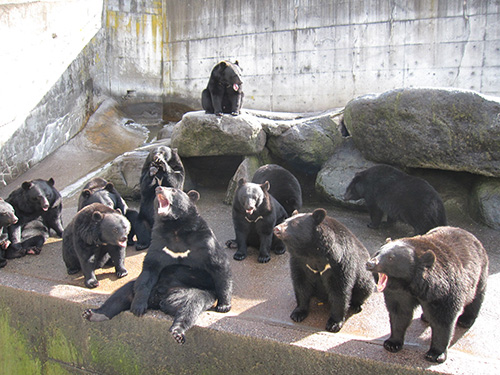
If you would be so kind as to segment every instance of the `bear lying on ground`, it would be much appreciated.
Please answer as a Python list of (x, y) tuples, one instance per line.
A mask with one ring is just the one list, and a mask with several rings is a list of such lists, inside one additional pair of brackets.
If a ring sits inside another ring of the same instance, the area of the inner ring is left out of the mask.
[[(194, 268), (178, 264), (164, 267), (157, 282), (152, 289), (148, 301), (148, 308), (159, 310), (175, 318), (169, 330), (176, 341), (182, 345), (185, 341), (185, 332), (192, 327), (201, 313), (213, 307), (216, 301), (216, 295), (214, 281), (208, 272), (200, 268)], [(122, 311), (129, 310), (134, 296), (134, 289), (135, 281), (131, 281), (113, 293), (99, 309), (86, 309), (82, 316), (92, 322), (99, 322), (111, 319)]]
[(127, 238), (130, 228), (130, 223), (120, 212), (100, 203), (92, 203), (79, 211), (67, 227), (64, 233), (62, 244), (62, 255), (69, 275), (74, 274), (82, 270), (85, 278), (85, 285), (89, 288), (96, 288), (99, 284), (94, 273), (95, 269), (102, 268), (110, 259), (114, 265), (117, 276), (121, 278), (129, 274), (124, 266)]
[[(229, 264), (226, 253), (204, 219), (200, 216), (195, 204), (199, 198), (199, 192), (191, 191), (187, 194), (179, 189), (158, 186), (156, 190), (156, 205), (157, 209), (151, 244), (144, 259), (142, 271), (133, 286), (133, 298), (130, 308), (131, 312), (137, 316), (143, 315), (147, 309), (152, 290), (159, 280), (162, 270), (168, 267), (179, 265), (191, 267), (194, 273), (203, 280), (210, 278), (213, 283), (213, 292), (217, 300), (216, 311), (221, 312), (227, 312), (231, 309), (232, 279)], [(194, 304), (188, 304), (186, 312), (179, 311), (180, 316), (174, 315), (182, 321), (193, 313), (191, 309), (200, 308)], [(200, 269), (203, 273), (198, 273)], [(206, 290), (212, 288), (202, 288)]]
[[(21, 239), (20, 246), (24, 254), (35, 255), (40, 254), (43, 246), (46, 241), (49, 237), (49, 228), (45, 224), (41, 216), (35, 219), (30, 221), (23, 226), (21, 232)], [(16, 252), (13, 254), (9, 251), (12, 249), (8, 249), (6, 253), (8, 258), (18, 257)]]
[[(273, 230), (276, 225), (282, 223), (288, 216), (282, 205), (269, 193), (270, 185), (267, 181), (262, 184), (258, 184), (244, 181), (244, 179), (240, 179), (234, 196), (232, 208), (232, 216), (236, 239), (236, 244), (237, 250), (233, 257), (236, 260), (242, 260), (246, 258), (247, 254), (247, 249), (249, 245), (259, 247), (259, 252), (258, 261), (261, 263), (266, 263), (270, 261), (270, 252), (271, 248), (276, 254), (283, 254), (285, 251), (285, 245), (273, 234)], [(231, 246), (233, 241), (228, 241), (228, 245)]]
[(387, 220), (389, 224), (399, 220), (412, 226), (416, 234), (424, 234), (434, 227), (447, 225), (445, 209), (442, 201), (439, 195), (433, 187), (423, 179), (409, 175), (393, 167), (386, 165), (378, 165), (361, 172), (357, 173), (347, 188), (344, 198), (346, 200), (356, 200), (364, 198), (370, 215), (371, 221), (368, 227), (376, 229), (380, 226), (384, 214), (387, 214)]
[(221, 116), (223, 113), (237, 116), (240, 112), (244, 95), (242, 88), (242, 84), (241, 69), (238, 62), (232, 63), (228, 61), (221, 61), (213, 67), (208, 83), (207, 88), (202, 91), (202, 106), (206, 113)]
[(487, 254), (481, 243), (471, 234), (463, 229), (451, 227), (440, 227), (432, 230), (425, 235), (391, 241), (385, 244), (367, 263), (367, 269), (378, 275), (378, 289), (384, 292), (385, 303), (390, 316), (391, 328), (391, 335), (384, 343), (384, 348), (392, 353), (402, 349), (406, 331), (412, 320), (414, 310), (418, 305), (422, 306), (423, 312), (422, 319), (428, 322), (433, 330), (430, 349), (425, 356), (428, 361), (440, 363), (446, 361), (448, 348), (456, 324), (468, 328), (472, 326), (478, 315), (484, 297), (488, 275), (488, 259)]
[(302, 192), (300, 184), (295, 176), (285, 168), (275, 164), (266, 164), (257, 169), (252, 179), (252, 183), (262, 184), (268, 181), (270, 185), (269, 192), (284, 208), (288, 216), (291, 216), (295, 210), (300, 210), (302, 206)]
[(14, 208), (7, 202), (0, 198), (0, 268), (4, 267), (7, 262), (4, 257), (6, 249), (10, 246), (10, 242), (8, 238), (8, 233), (6, 233), (6, 228), (11, 225), (17, 223), (18, 219), (15, 214)]
[(137, 211), (129, 209), (126, 203), (114, 186), (114, 184), (100, 177), (94, 177), (85, 185), (79, 197), (78, 206), (78, 212), (84, 207), (93, 203), (102, 203), (116, 210), (118, 210), (127, 217), (131, 225), (131, 229), (128, 236), (128, 244), (132, 245), (134, 242), (133, 238), (135, 234), (135, 224), (137, 220)]
[(54, 186), (54, 180), (51, 178), (48, 180), (37, 179), (32, 181), (26, 181), (22, 183), (21, 187), (11, 192), (6, 201), (14, 207), (16, 215), (19, 219), (17, 223), (11, 225), (8, 229), (11, 244), (8, 250), (9, 257), (18, 257), (26, 255), (26, 250), (21, 247), (22, 234), (22, 228), (32, 220), (36, 220), (40, 217), (46, 227), (54, 230), (58, 236), (62, 237), (63, 233), (63, 227), (61, 218), (62, 206), (62, 199), (60, 194)]
[(154, 224), (155, 214), (154, 204), (156, 187), (160, 186), (177, 188), (182, 190), (184, 185), (185, 175), (185, 170), (181, 160), (177, 153), (177, 149), (172, 149), (166, 146), (160, 146), (150, 151), (145, 161), (141, 172), (140, 183), (141, 200), (139, 213), (136, 220), (135, 230), (137, 237), (136, 249), (141, 250), (149, 247), (151, 240), (151, 232)]
[(337, 333), (342, 327), (349, 313), (360, 313), (363, 304), (375, 288), (374, 277), (366, 270), (365, 265), (369, 257), (369, 253), (359, 240), (341, 223), (328, 216), (324, 209), (318, 208), (313, 213), (301, 214), (297, 213), (274, 228), (275, 235), (283, 241), (290, 255), (290, 262), (291, 274), (297, 305), (291, 314), (291, 319), (297, 322), (303, 321), (308, 315), (311, 298), (314, 296), (327, 303), (330, 309), (330, 316), (326, 325), (326, 330)]

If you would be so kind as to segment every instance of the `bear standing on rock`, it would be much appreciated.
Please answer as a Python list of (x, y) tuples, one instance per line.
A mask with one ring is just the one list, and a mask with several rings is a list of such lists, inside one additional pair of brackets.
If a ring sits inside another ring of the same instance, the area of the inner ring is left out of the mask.
[(151, 232), (154, 224), (155, 216), (154, 202), (155, 198), (155, 190), (157, 186), (171, 187), (179, 189), (183, 189), (185, 177), (185, 170), (176, 148), (172, 149), (166, 146), (160, 146), (151, 150), (145, 161), (141, 172), (140, 183), (141, 200), (139, 213), (136, 220), (132, 219), (130, 221), (135, 222), (135, 229), (137, 237), (136, 250), (142, 250), (149, 247), (151, 240)]
[(384, 214), (388, 215), (386, 221), (390, 224), (399, 220), (412, 226), (416, 234), (424, 234), (431, 229), (440, 226), (447, 226), (447, 220), (444, 205), (439, 195), (433, 187), (423, 179), (409, 175), (391, 166), (385, 165), (378, 165), (361, 172), (357, 173), (347, 188), (344, 198), (346, 200), (356, 200), (364, 198), (372, 222), (367, 226), (374, 229), (379, 228)]
[(301, 322), (308, 316), (310, 303), (313, 296), (327, 303), (330, 309), (330, 316), (326, 325), (326, 330), (333, 332), (339, 332), (350, 313), (360, 313), (363, 304), (371, 294), (375, 286), (373, 277), (365, 268), (366, 262), (369, 258), (369, 253), (359, 240), (342, 224), (327, 215), (325, 209), (317, 208), (313, 213), (303, 214), (296, 214), (274, 228), (274, 234), (284, 242), (290, 255), (290, 262), (291, 274), (297, 305), (291, 314), (291, 319), (297, 322)]
[(367, 269), (378, 275), (378, 290), (384, 292), (385, 303), (390, 316), (391, 335), (384, 343), (384, 348), (392, 353), (402, 349), (406, 331), (412, 320), (414, 309), (420, 304), (423, 310), (422, 319), (430, 324), (432, 331), (431, 346), (425, 357), (428, 361), (441, 363), (446, 360), (448, 347), (456, 324), (468, 328), (472, 326), (477, 317), (484, 298), (488, 275), (488, 259), (487, 254), (481, 243), (471, 234), (463, 229), (451, 227), (440, 227), (429, 231), (426, 235), (400, 239), (386, 243), (366, 264)]
[(224, 113), (226, 114), (239, 115), (241, 108), (244, 95), (242, 89), (242, 84), (241, 69), (238, 62), (232, 63), (228, 61), (220, 61), (213, 69), (211, 73), (207, 88), (202, 91), (202, 106), (206, 113), (220, 116)]
[(89, 288), (96, 288), (99, 284), (94, 272), (97, 269), (102, 267), (111, 259), (115, 267), (116, 275), (121, 278), (129, 274), (124, 266), (125, 254), (127, 243), (127, 236), (130, 230), (130, 223), (120, 212), (100, 203), (93, 203), (80, 210), (67, 227), (64, 233), (62, 244), (62, 255), (69, 275), (74, 274), (82, 270), (85, 278), (85, 285)]

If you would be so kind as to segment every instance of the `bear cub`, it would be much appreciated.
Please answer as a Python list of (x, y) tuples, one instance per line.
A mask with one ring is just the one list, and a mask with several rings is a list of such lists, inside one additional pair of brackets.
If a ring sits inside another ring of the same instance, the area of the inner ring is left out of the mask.
[(84, 275), (86, 288), (96, 288), (99, 284), (94, 271), (102, 267), (111, 260), (115, 267), (116, 275), (120, 278), (126, 276), (128, 273), (124, 266), (125, 254), (127, 243), (127, 236), (130, 230), (130, 223), (120, 212), (100, 203), (92, 203), (79, 211), (67, 227), (63, 235), (62, 248), (62, 255), (69, 275), (74, 274), (82, 270)]
[(361, 172), (357, 173), (347, 188), (344, 198), (346, 200), (356, 200), (364, 198), (372, 222), (367, 226), (374, 229), (379, 228), (384, 214), (387, 214), (387, 223), (391, 224), (398, 220), (412, 226), (416, 234), (424, 234), (429, 230), (438, 226), (447, 226), (447, 220), (444, 205), (437, 191), (427, 182), (420, 178), (409, 175), (389, 165), (378, 165)]
[[(175, 266), (183, 266), (190, 267), (196, 278), (200, 278), (207, 283), (213, 283), (213, 287), (202, 287), (203, 290), (212, 290), (217, 300), (215, 310), (219, 312), (227, 312), (231, 309), (232, 286), (232, 277), (226, 253), (205, 220), (199, 214), (195, 204), (199, 198), (199, 192), (191, 191), (186, 194), (181, 189), (169, 188), (158, 186), (156, 190), (156, 215), (153, 229), (151, 245), (144, 259), (142, 271), (132, 287), (133, 296), (130, 307), (131, 312), (137, 316), (143, 315), (149, 306), (151, 292), (161, 278), (161, 273), (165, 268)], [(187, 311), (179, 310), (178, 314), (173, 314), (182, 321), (191, 319), (190, 316), (197, 315), (200, 307), (188, 297)], [(203, 297), (201, 310), (205, 310), (210, 301)]]
[(208, 83), (207, 88), (202, 91), (202, 106), (207, 114), (214, 114), (218, 116), (222, 116), (222, 114), (231, 114), (235, 116), (239, 115), (241, 108), (244, 95), (242, 88), (243, 83), (241, 69), (238, 62), (232, 63), (228, 61), (221, 61), (213, 67)]
[(484, 298), (488, 275), (488, 259), (487, 254), (480, 241), (470, 233), (460, 228), (448, 227), (439, 227), (429, 231), (426, 235), (400, 239), (386, 243), (367, 263), (366, 268), (378, 276), (378, 289), (384, 293), (385, 304), (389, 314), (391, 326), (391, 335), (384, 343), (384, 348), (392, 353), (402, 349), (406, 331), (412, 321), (414, 309), (420, 304), (423, 310), (422, 319), (430, 324), (432, 331), (431, 346), (425, 357), (428, 361), (441, 363), (446, 360), (448, 347), (456, 324), (468, 328), (472, 326), (477, 317)]
[(328, 304), (330, 311), (330, 315), (326, 325), (326, 331), (336, 332), (340, 331), (349, 314), (359, 313), (362, 309), (362, 305), (371, 294), (375, 286), (373, 276), (364, 268), (369, 257), (369, 253), (359, 240), (341, 223), (328, 216), (324, 209), (318, 208), (313, 213), (301, 214), (297, 213), (274, 228), (275, 235), (283, 241), (290, 255), (290, 266), (292, 280), (297, 306), (292, 312), (290, 318), (296, 322), (301, 322), (308, 316), (311, 300), (313, 296)]

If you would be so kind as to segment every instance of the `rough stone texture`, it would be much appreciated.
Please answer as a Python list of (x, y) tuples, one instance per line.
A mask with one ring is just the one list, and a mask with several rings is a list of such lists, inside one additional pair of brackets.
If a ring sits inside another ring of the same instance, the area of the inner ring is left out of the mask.
[(472, 212), (477, 216), (477, 218), (487, 225), (495, 229), (500, 229), (500, 179), (488, 178), (481, 178), (474, 186), (470, 199)]
[(267, 120), (262, 121), (264, 129), (268, 135), (268, 141), (267, 146), (273, 155), (283, 160), (301, 165), (319, 169), (328, 159), (334, 152), (337, 146), (341, 143), (342, 139), (339, 127), (341, 111), (334, 110), (319, 115), (294, 119), (286, 121), (282, 120), (275, 121)]
[(324, 198), (338, 205), (354, 208), (365, 209), (364, 198), (357, 201), (344, 201), (344, 195), (347, 187), (356, 173), (376, 165), (376, 163), (364, 159), (362, 155), (354, 146), (352, 138), (346, 138), (343, 143), (323, 166), (317, 176), (315, 185), (317, 193)]
[(266, 141), (266, 136), (259, 121), (254, 116), (244, 113), (238, 116), (232, 116), (228, 115), (218, 116), (207, 114), (203, 111), (185, 113), (181, 121), (176, 125), (172, 133), (172, 147), (177, 148), (181, 157), (225, 155), (252, 155), (260, 153), (264, 148)]
[(400, 165), (409, 167), (464, 171), (489, 176), (500, 176), (500, 101), (495, 98), (487, 98), (475, 92), (441, 89), (397, 89), (378, 95), (368, 95), (357, 98), (348, 103), (345, 109), (344, 122), (357, 147), (367, 159), (384, 163)]

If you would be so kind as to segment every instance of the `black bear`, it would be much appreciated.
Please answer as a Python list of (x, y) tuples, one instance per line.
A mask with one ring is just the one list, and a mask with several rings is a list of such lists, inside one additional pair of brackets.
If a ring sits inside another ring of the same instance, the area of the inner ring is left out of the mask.
[(121, 278), (129, 274), (124, 266), (127, 238), (130, 228), (130, 223), (120, 212), (100, 203), (92, 203), (79, 211), (67, 227), (63, 235), (62, 248), (62, 255), (69, 275), (74, 274), (82, 270), (85, 278), (85, 285), (89, 288), (96, 288), (99, 284), (94, 273), (95, 269), (102, 268), (110, 259), (115, 267), (116, 275)]
[(21, 247), (22, 234), (22, 228), (28, 223), (41, 217), (41, 219), (48, 230), (53, 229), (58, 236), (62, 237), (63, 233), (63, 227), (61, 218), (62, 208), (62, 199), (60, 194), (54, 186), (55, 185), (54, 178), (47, 180), (38, 179), (31, 181), (26, 181), (22, 183), (21, 187), (11, 192), (6, 201), (14, 207), (18, 222), (8, 227), (9, 237), (11, 244), (8, 250), (9, 257), (17, 257), (25, 255), (26, 250)]
[(241, 69), (238, 62), (232, 63), (228, 61), (221, 61), (213, 67), (207, 87), (202, 92), (202, 106), (206, 113), (221, 116), (223, 113), (235, 116), (239, 114), (241, 109), (244, 94), (242, 90), (242, 77)]
[(433, 187), (423, 179), (409, 175), (391, 166), (385, 165), (378, 165), (361, 172), (357, 173), (347, 188), (344, 198), (346, 200), (356, 200), (364, 198), (367, 207), (371, 218), (371, 222), (368, 227), (376, 229), (380, 226), (384, 214), (388, 215), (386, 221), (390, 224), (398, 220), (412, 226), (416, 234), (424, 234), (434, 227), (447, 225), (447, 220), (444, 205), (439, 195)]
[(8, 233), (6, 233), (7, 227), (13, 224), (17, 223), (18, 219), (15, 214), (14, 208), (7, 202), (0, 197), (0, 268), (4, 267), (7, 262), (4, 256), (5, 250), (9, 247), (10, 243), (8, 237)]
[(326, 325), (326, 330), (337, 333), (342, 327), (349, 313), (360, 313), (363, 304), (373, 291), (375, 286), (374, 277), (366, 270), (365, 265), (370, 256), (367, 250), (362, 244), (343, 224), (328, 216), (324, 209), (318, 208), (313, 213), (301, 214), (297, 213), (274, 228), (274, 232), (285, 244), (290, 256), (290, 262), (291, 274), (297, 305), (291, 314), (291, 319), (297, 322), (301, 322), (308, 316), (310, 301), (313, 296), (328, 304), (330, 311), (330, 316)]
[(300, 210), (302, 206), (302, 192), (300, 184), (295, 176), (285, 168), (275, 164), (266, 164), (257, 169), (252, 179), (252, 183), (262, 184), (268, 181), (270, 184), (269, 192), (283, 207), (287, 213), (288, 216), (292, 216), (292, 213), (296, 210)]
[(236, 260), (242, 260), (246, 258), (248, 245), (259, 247), (259, 252), (258, 261), (261, 263), (266, 263), (270, 261), (270, 252), (271, 248), (276, 254), (283, 254), (285, 251), (285, 246), (273, 233), (273, 228), (285, 220), (288, 216), (282, 205), (269, 193), (270, 185), (268, 181), (262, 184), (258, 184), (240, 179), (234, 196), (232, 208), (232, 218), (236, 237), (236, 241), (237, 250), (233, 257)]
[(478, 315), (484, 297), (488, 275), (488, 259), (487, 254), (481, 243), (470, 233), (460, 228), (448, 227), (439, 227), (429, 231), (426, 235), (389, 241), (367, 262), (366, 268), (378, 276), (378, 290), (384, 292), (385, 303), (390, 316), (391, 335), (384, 343), (384, 348), (392, 353), (402, 349), (406, 331), (412, 320), (414, 309), (420, 304), (423, 310), (422, 319), (430, 324), (432, 331), (431, 348), (426, 354), (426, 360), (441, 363), (446, 360), (448, 347), (456, 324), (468, 328), (472, 326)]
[(155, 212), (154, 206), (155, 194), (155, 188), (158, 186), (171, 187), (183, 190), (185, 175), (185, 170), (176, 148), (172, 149), (166, 146), (160, 146), (151, 150), (145, 161), (141, 172), (140, 183), (141, 200), (139, 213), (136, 220), (135, 227), (137, 238), (136, 250), (141, 250), (149, 247), (151, 240), (151, 232), (154, 224)]
[(100, 177), (94, 177), (85, 185), (79, 197), (78, 206), (78, 211), (89, 204), (96, 203), (102, 203), (116, 210), (117, 209), (125, 215), (131, 224), (131, 229), (128, 236), (128, 244), (130, 245), (134, 243), (133, 238), (135, 234), (135, 225), (138, 213), (134, 210), (129, 209), (126, 203), (114, 186), (114, 184)]
[[(153, 229), (151, 245), (144, 259), (142, 271), (133, 286), (133, 298), (130, 308), (131, 312), (137, 316), (143, 315), (147, 309), (152, 290), (159, 280), (161, 272), (164, 268), (177, 265), (187, 266), (193, 269), (204, 271), (210, 277), (217, 300), (216, 311), (221, 312), (227, 312), (231, 309), (232, 286), (232, 278), (227, 255), (205, 220), (200, 216), (195, 204), (199, 198), (199, 192), (191, 191), (186, 194), (180, 189), (163, 187), (159, 186), (156, 190), (156, 216)], [(179, 320), (183, 320), (184, 313), (180, 312)], [(188, 309), (195, 308), (193, 304), (188, 304)]]
[[(201, 313), (213, 307), (217, 299), (214, 281), (208, 272), (200, 268), (193, 268), (184, 265), (176, 264), (164, 268), (161, 272), (158, 280), (152, 289), (148, 301), (148, 308), (159, 310), (175, 318), (169, 330), (176, 341), (180, 344), (185, 343), (185, 332), (192, 327)], [(86, 309), (82, 316), (92, 322), (99, 322), (111, 319), (122, 311), (129, 310), (134, 296), (134, 289), (135, 281), (131, 281), (113, 293), (99, 309)]]
[[(44, 244), (49, 237), (49, 229), (44, 222), (41, 216), (37, 218), (28, 222), (22, 226), (20, 247), (22, 250), (22, 254), (36, 255), (40, 254), (41, 251)], [(19, 253), (9, 248), (6, 253), (7, 258), (11, 258), (20, 257)]]

